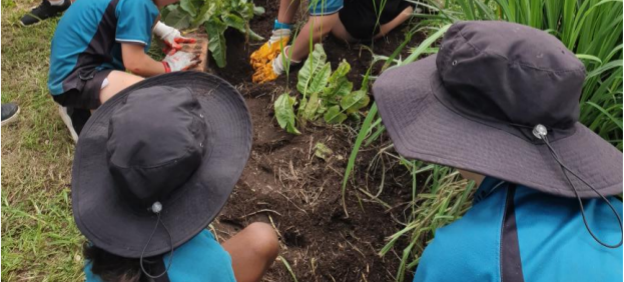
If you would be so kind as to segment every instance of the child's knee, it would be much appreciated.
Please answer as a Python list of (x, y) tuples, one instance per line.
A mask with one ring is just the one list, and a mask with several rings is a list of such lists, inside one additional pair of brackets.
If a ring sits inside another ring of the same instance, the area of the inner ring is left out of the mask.
[(277, 234), (269, 224), (258, 222), (254, 222), (244, 229), (250, 234), (251, 239), (250, 246), (256, 253), (268, 259), (275, 259), (279, 252), (279, 244)]

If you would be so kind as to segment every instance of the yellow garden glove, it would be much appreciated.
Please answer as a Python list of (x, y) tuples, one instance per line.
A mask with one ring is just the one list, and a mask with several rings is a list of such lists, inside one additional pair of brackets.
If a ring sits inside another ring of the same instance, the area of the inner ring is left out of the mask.
[[(287, 48), (284, 51), (278, 54), (277, 58), (273, 59), (273, 60), (257, 69), (256, 70), (252, 78), (252, 82), (260, 84), (277, 79), (285, 70), (289, 60), (286, 56)], [(295, 65), (301, 63), (298, 61), (290, 60), (290, 66)]]
[(263, 68), (277, 56), (288, 43), (290, 38), (291, 33), (291, 29), (275, 29), (273, 33), (268, 42), (263, 45), (257, 50), (251, 54), (250, 59), (250, 63), (255, 70)]
[(273, 69), (272, 63), (267, 63), (269, 64), (266, 64), (260, 68), (256, 69), (255, 73), (253, 75), (252, 80), (254, 83), (258, 83), (260, 84), (271, 81), (275, 80), (281, 74), (277, 74)]

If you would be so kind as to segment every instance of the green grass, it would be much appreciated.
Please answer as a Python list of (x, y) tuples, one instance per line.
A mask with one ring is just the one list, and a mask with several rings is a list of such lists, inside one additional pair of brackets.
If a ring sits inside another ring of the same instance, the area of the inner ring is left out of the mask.
[(2, 281), (78, 281), (82, 279), (81, 237), (73, 221), (70, 202), (70, 173), (74, 146), (67, 130), (58, 115), (58, 108), (49, 95), (46, 86), (49, 61), (50, 42), (56, 25), (56, 20), (44, 22), (34, 27), (23, 28), (15, 24), (26, 10), (40, 2), (18, 3), (2, 0), (2, 102), (17, 102), (21, 108), (18, 122), (2, 128), (2, 186), (1, 190), (2, 248)]

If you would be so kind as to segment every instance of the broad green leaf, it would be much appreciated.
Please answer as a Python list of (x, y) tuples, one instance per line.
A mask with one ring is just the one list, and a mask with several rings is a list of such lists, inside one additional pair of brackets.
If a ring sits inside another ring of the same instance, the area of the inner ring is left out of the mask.
[(339, 98), (348, 94), (352, 91), (353, 84), (347, 80), (346, 76), (350, 70), (350, 66), (344, 59), (338, 67), (330, 77), (328, 86), (323, 90), (323, 98), (327, 99), (329, 103), (335, 104)]
[(307, 91), (308, 92), (304, 94), (314, 93), (318, 94), (319, 93), (323, 91), (323, 90), (326, 86), (329, 80), (331, 73), (331, 67), (330, 63), (326, 63), (323, 67), (319, 69), (317, 73), (315, 73), (313, 77), (308, 86)]
[(344, 110), (348, 113), (353, 113), (366, 106), (367, 106), (370, 101), (370, 99), (365, 91), (359, 90), (351, 93), (342, 98), (340, 104), (343, 110)]
[(254, 6), (253, 11), (255, 16), (261, 15), (265, 13), (265, 8), (260, 6)]
[(184, 11), (180, 9), (176, 9), (168, 12), (166, 16), (163, 20), (164, 23), (177, 29), (182, 30), (189, 28), (192, 19), (190, 15)]
[(339, 65), (332, 75), (332, 79), (336, 80), (337, 79), (340, 77), (344, 77), (345, 76), (350, 72), (351, 68), (350, 64), (345, 60), (343, 59), (340, 63)]
[(192, 26), (194, 27), (201, 26), (199, 25), (210, 23), (215, 21), (218, 20), (215, 15), (217, 11), (222, 12), (220, 11), (222, 10), (218, 9), (217, 4), (221, 1), (206, 1), (202, 6), (199, 12), (195, 18), (192, 22)]
[(305, 106), (304, 110), (302, 114), (302, 118), (309, 121), (313, 121), (316, 120), (317, 116), (317, 112), (320, 106), (321, 101), (318, 96), (318, 93), (315, 92), (311, 94), (311, 95)]
[(249, 28), (249, 25), (247, 25), (246, 29), (246, 33), (249, 37), (250, 39), (258, 41), (260, 41), (266, 39)]
[(295, 98), (290, 96), (288, 93), (283, 93), (285, 94), (280, 95), (274, 103), (275, 116), (281, 128), (287, 130), (287, 132), (299, 135), (301, 133), (296, 129), (295, 124), (295, 116), (293, 107), (295, 102)]
[(231, 12), (236, 13), (242, 18), (248, 21), (254, 17), (255, 13), (254, 6), (252, 3), (248, 3), (243, 5), (232, 10)]
[(204, 4), (204, 0), (180, 0), (180, 8), (186, 12), (194, 18), (197, 16), (197, 13), (202, 5)]
[(341, 112), (340, 106), (336, 105), (331, 107), (330, 107), (326, 113), (325, 112), (324, 118), (325, 122), (332, 124), (338, 124), (343, 122), (347, 119), (347, 115)]
[(302, 67), (298, 73), (298, 77), (297, 90), (305, 97), (313, 92), (308, 90), (308, 89), (312, 81), (319, 71), (323, 68), (326, 63), (327, 58), (325, 53), (321, 44), (316, 44), (314, 47), (314, 51), (310, 54)]
[(163, 22), (165, 22), (165, 20), (170, 12), (175, 10), (179, 9), (179, 5), (177, 4), (170, 4), (172, 5), (168, 5), (161, 9), (161, 13), (160, 14), (162, 23)]
[(337, 105), (343, 97), (351, 93), (353, 88), (353, 82), (348, 81), (346, 77), (342, 77), (336, 82), (330, 82), (329, 86), (325, 88), (323, 94), (323, 98), (326, 104), (333, 105)]
[(208, 47), (218, 67), (222, 68), (226, 66), (226, 44), (224, 35), (227, 25), (215, 18), (214, 20), (206, 23), (205, 26), (208, 37), (209, 44)]
[(246, 27), (245, 21), (240, 17), (236, 15), (229, 13), (228, 13), (222, 16), (222, 18), (223, 22), (230, 27), (232, 27), (238, 30), (242, 33), (246, 33), (247, 30)]

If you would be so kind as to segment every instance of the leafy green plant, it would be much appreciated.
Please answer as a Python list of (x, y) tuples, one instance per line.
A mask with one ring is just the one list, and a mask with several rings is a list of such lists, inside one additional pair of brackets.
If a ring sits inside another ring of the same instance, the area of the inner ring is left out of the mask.
[(166, 6), (161, 10), (161, 19), (167, 24), (181, 30), (196, 28), (204, 26), (209, 38), (209, 49), (218, 67), (222, 68), (226, 66), (226, 41), (224, 35), (225, 30), (230, 27), (235, 29), (255, 40), (262, 40), (263, 38), (249, 28), (249, 22), (254, 16), (264, 13), (264, 8), (255, 6), (247, 0), (181, 0), (179, 3)]
[(294, 112), (294, 107), (296, 103), (296, 98), (287, 93), (282, 94), (275, 102), (274, 106), (276, 115), (279, 125), (289, 133), (300, 134), (295, 125), (296, 121), (305, 126), (306, 122), (318, 120), (322, 116), (326, 123), (335, 124), (344, 122), (350, 115), (354, 115), (369, 104), (370, 99), (365, 89), (353, 91), (353, 83), (346, 78), (351, 68), (349, 64), (343, 60), (333, 72), (331, 66), (328, 61), (322, 45), (316, 44), (313, 51), (303, 65), (298, 74), (297, 90), (301, 95), (298, 106), (296, 118)]

